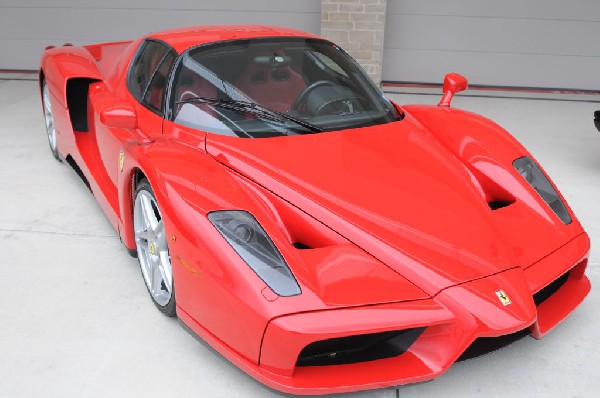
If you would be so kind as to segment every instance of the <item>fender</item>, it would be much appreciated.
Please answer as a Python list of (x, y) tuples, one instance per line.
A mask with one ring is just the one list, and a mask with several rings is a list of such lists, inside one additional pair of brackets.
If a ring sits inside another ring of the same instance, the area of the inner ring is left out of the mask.
[(123, 170), (119, 175), (118, 185), (121, 225), (120, 232), (122, 240), (129, 249), (135, 249), (132, 222), (132, 198), (135, 173), (139, 169), (153, 183), (152, 187), (159, 203), (172, 202), (172, 196), (176, 195), (200, 214), (204, 216), (210, 211), (217, 209), (243, 209), (249, 211), (258, 219), (264, 219), (268, 223), (279, 220), (267, 205), (246, 189), (215, 160), (200, 149), (191, 147), (171, 138), (158, 137), (153, 143), (145, 145), (134, 139), (125, 141), (123, 151), (124, 155)]
[[(131, 251), (136, 247), (132, 223), (133, 205), (133, 189), (136, 170), (141, 170), (150, 181), (161, 211), (169, 244), (174, 278), (178, 280), (176, 295), (178, 310), (188, 317), (192, 314), (200, 314), (201, 319), (192, 318), (188, 326), (194, 328), (202, 327), (210, 333), (219, 329), (224, 343), (255, 364), (259, 361), (262, 336), (269, 321), (281, 315), (312, 310), (359, 305), (351, 299), (357, 296), (359, 301), (367, 299), (365, 294), (355, 292), (349, 297), (335, 287), (340, 278), (330, 257), (344, 257), (356, 262), (357, 267), (344, 267), (349, 274), (367, 280), (371, 273), (377, 278), (392, 278), (395, 287), (368, 297), (373, 302), (392, 302), (407, 299), (424, 299), (426, 295), (403, 278), (342, 238), (323, 237), (331, 246), (305, 253), (291, 245), (294, 241), (288, 229), (290, 217), (280, 205), (234, 172), (229, 170), (202, 150), (167, 137), (159, 137), (152, 144), (140, 145), (134, 140), (127, 141), (124, 146), (123, 172), (119, 176), (119, 195), (121, 212), (120, 237)], [(303, 290), (302, 295), (279, 299), (226, 242), (206, 217), (208, 213), (219, 209), (248, 211), (256, 218), (293, 270)], [(226, 326), (236, 317), (243, 317), (249, 324), (242, 330), (232, 330)], [(331, 280), (320, 284), (315, 281), (314, 272), (325, 272), (331, 268), (333, 273)], [(212, 301), (218, 301), (220, 306), (229, 309), (228, 313), (216, 313)], [(223, 267), (223, 256), (231, 267)], [(241, 303), (238, 297), (245, 297)]]
[[(75, 145), (75, 139), (74, 132), (76, 128), (85, 128), (88, 122), (80, 123), (86, 121), (87, 95), (87, 89), (86, 85), (93, 81), (101, 81), (102, 77), (95, 60), (84, 47), (64, 46), (45, 50), (42, 56), (39, 75), (40, 81), (40, 96), (43, 81), (47, 84), (53, 109), (54, 123), (58, 137), (57, 142), (57, 149), (60, 156), (64, 158), (72, 152)], [(71, 97), (71, 103), (80, 104), (86, 103), (73, 110), (69, 109), (69, 103), (67, 91), (67, 84), (70, 79), (82, 79), (76, 85), (76, 95)]]
[[(552, 211), (535, 191), (527, 185), (512, 164), (514, 160), (523, 156), (534, 158), (508, 131), (492, 121), (480, 115), (470, 112), (453, 108), (415, 105), (402, 106), (410, 116), (423, 125), (433, 135), (467, 167), (481, 187), (488, 203), (499, 203), (500, 207), (512, 203), (518, 198), (541, 215), (552, 218)], [(568, 203), (541, 165), (537, 162), (540, 168), (554, 188), (570, 213), (573, 220), (568, 227), (573, 230), (573, 234), (583, 230)]]
[(459, 159), (471, 173), (481, 189), (486, 201), (491, 204), (496, 203), (501, 206), (515, 202), (515, 196), (522, 196), (522, 182), (518, 173), (511, 164), (514, 160), (523, 156), (531, 156), (527, 150), (509, 133), (499, 125), (484, 117), (471, 112), (447, 107), (410, 105), (402, 107), (407, 113), (427, 129), (445, 147)]
[[(292, 250), (286, 251), (285, 246), (292, 246), (268, 206), (236, 180), (231, 173), (203, 151), (169, 138), (159, 137), (152, 144), (140, 145), (134, 140), (127, 141), (124, 146), (123, 170), (120, 174), (118, 183), (121, 214), (119, 234), (130, 251), (136, 248), (132, 221), (135, 174), (138, 169), (152, 182), (152, 188), (160, 208), (169, 244), (174, 278), (178, 280), (176, 295), (178, 310), (188, 314), (202, 314), (202, 319), (193, 319), (192, 327), (196, 322), (211, 333), (223, 329), (228, 322), (237, 317), (242, 317), (250, 323), (242, 330), (229, 330), (222, 334), (222, 341), (252, 362), (258, 363), (262, 335), (270, 318), (280, 314), (286, 308), (270, 305), (263, 293), (267, 286), (219, 235), (206, 216), (208, 212), (218, 209), (241, 209), (250, 212), (259, 222), (287, 258), (293, 257)], [(204, 298), (206, 294), (231, 311), (224, 314)], [(241, 291), (245, 301), (241, 304), (232, 293)], [(225, 268), (221, 266), (223, 255), (234, 268)]]
[(422, 105), (404, 105), (403, 109), (429, 130), (433, 135), (456, 155), (468, 163), (475, 163), (480, 156), (493, 158), (504, 164), (511, 164), (514, 159), (526, 155), (530, 156), (528, 151), (506, 130), (491, 120), (474, 113), (454, 108)]
[(40, 68), (47, 83), (50, 91), (55, 97), (63, 108), (67, 108), (66, 89), (67, 80), (74, 78), (86, 78), (100, 81), (104, 79), (98, 68), (97, 62), (89, 51), (83, 47), (69, 46), (47, 49), (42, 56)]

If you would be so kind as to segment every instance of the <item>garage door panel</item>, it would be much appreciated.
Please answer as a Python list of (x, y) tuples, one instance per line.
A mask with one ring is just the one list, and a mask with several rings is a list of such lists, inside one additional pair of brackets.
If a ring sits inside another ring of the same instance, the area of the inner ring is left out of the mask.
[(446, 73), (455, 72), (465, 75), (471, 84), (502, 86), (568, 88), (587, 90), (600, 90), (600, 81), (596, 79), (590, 79), (589, 76), (595, 76), (600, 68), (600, 58), (594, 57), (576, 57), (570, 56), (505, 54), (483, 53), (473, 53), (453, 51), (402, 50), (392, 49), (386, 52), (383, 65), (383, 80), (390, 81), (420, 82), (441, 84)]
[[(0, 25), (0, 38), (15, 38), (34, 39), (44, 37), (49, 39), (84, 40), (95, 42), (111, 40), (122, 40), (139, 36), (153, 31), (180, 26), (210, 24), (217, 20), (223, 23), (266, 23), (270, 21), (269, 15), (259, 12), (241, 12), (223, 13), (218, 11), (192, 10), (183, 13), (176, 10), (141, 10), (127, 9), (116, 12), (112, 10), (66, 9), (5, 9), (5, 22)], [(302, 28), (310, 27), (312, 31), (319, 30), (319, 20), (315, 21), (314, 16), (308, 13), (295, 15), (290, 13), (276, 13), (276, 20), (279, 24), (291, 27)], [(31, 30), (31, 26), (36, 26), (35, 30)], [(23, 25), (24, 20), (29, 22)]]
[(104, 0), (100, 2), (95, 0), (3, 0), (0, 9), (5, 8), (54, 8), (97, 9), (105, 9), (109, 8), (118, 9), (161, 9), (194, 10), (232, 11), (269, 12), (287, 11), (302, 12), (314, 12), (319, 10), (320, 6), (320, 0), (286, 1), (260, 0), (254, 0), (250, 2), (237, 0), (221, 0), (217, 2), (204, 2), (196, 0), (177, 0), (177, 2), (167, 2), (163, 0), (143, 0), (125, 2), (122, 0)]
[(387, 15), (401, 14), (410, 15), (424, 15), (490, 17), (538, 19), (592, 21), (600, 21), (600, 8), (596, 0), (571, 0), (562, 2), (543, 0), (511, 0), (493, 1), (471, 0), (450, 1), (444, 0), (429, 0), (425, 1), (415, 0), (391, 0), (387, 2)]
[[(12, 59), (0, 58), (0, 69), (29, 70), (34, 70), (38, 69), (41, 55), (45, 47), (49, 45), (60, 45), (64, 43), (64, 41), (50, 41), (43, 39), (28, 40), (24, 39), (4, 39), (0, 41), (0, 53), (14, 55)], [(77, 42), (73, 42), (73, 44), (78, 44)]]
[[(301, 2), (301, 6), (275, 0), (260, 0), (257, 5), (266, 9), (261, 10), (252, 3), (227, 1), (222, 5), (214, 6), (210, 9), (191, 9), (187, 10), (173, 9), (127, 8), (123, 9), (97, 8), (0, 8), (0, 48), (4, 49), (0, 58), (0, 69), (36, 69), (43, 49), (48, 45), (61, 45), (66, 42), (76, 44), (87, 44), (134, 39), (154, 31), (184, 26), (219, 24), (264, 24), (285, 26), (315, 33), (320, 32), (320, 1)], [(192, 3), (186, 0), (182, 3), (176, 3), (176, 7)], [(236, 9), (236, 11), (226, 10), (227, 7)], [(289, 10), (299, 9), (305, 11), (299, 12)], [(114, 0), (107, 0), (111, 5)], [(234, 7), (235, 2), (239, 7)]]
[(464, 0), (451, 2), (443, 0), (389, 0), (384, 40), (383, 81), (440, 82), (445, 72), (451, 70), (466, 73), (473, 83), (495, 86), (519, 86), (549, 88), (600, 89), (596, 82), (600, 56), (600, 3), (592, 0), (577, 0), (566, 2), (539, 0), (510, 0), (498, 1)]
[[(600, 56), (600, 41), (592, 38), (600, 38), (600, 23), (584, 23), (573, 21), (532, 20), (518, 19), (488, 18), (397, 15), (391, 23), (386, 24), (386, 39), (385, 48), (426, 49), (437, 49), (485, 52), (563, 55)], [(585, 37), (589, 40), (580, 40)]]

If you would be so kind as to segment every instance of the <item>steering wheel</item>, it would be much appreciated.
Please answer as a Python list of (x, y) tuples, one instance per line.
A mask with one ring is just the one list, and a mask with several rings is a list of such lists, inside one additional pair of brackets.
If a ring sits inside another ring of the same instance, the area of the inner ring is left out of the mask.
[(299, 95), (295, 101), (291, 109), (301, 113), (306, 109), (302, 109), (306, 102), (310, 94), (316, 89), (323, 86), (336, 86), (336, 83), (326, 80), (320, 80), (311, 84), (305, 88), (303, 90)]

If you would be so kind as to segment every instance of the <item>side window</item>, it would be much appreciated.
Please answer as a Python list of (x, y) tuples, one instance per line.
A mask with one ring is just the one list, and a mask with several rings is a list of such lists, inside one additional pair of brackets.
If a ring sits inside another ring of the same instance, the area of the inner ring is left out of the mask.
[(169, 71), (176, 57), (175, 53), (173, 51), (169, 51), (165, 56), (154, 73), (148, 86), (145, 93), (143, 102), (149, 105), (159, 111), (161, 111), (163, 106), (165, 90)]
[(144, 105), (160, 112), (162, 108), (167, 77), (169, 71), (176, 57), (176, 53), (166, 45), (157, 41), (147, 40), (142, 45), (131, 66), (128, 78), (128, 86), (130, 91), (135, 98)]

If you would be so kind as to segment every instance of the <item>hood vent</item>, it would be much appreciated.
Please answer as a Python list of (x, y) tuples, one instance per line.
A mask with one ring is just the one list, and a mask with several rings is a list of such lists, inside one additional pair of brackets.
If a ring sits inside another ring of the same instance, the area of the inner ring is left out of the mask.
[(465, 164), (468, 170), (479, 185), (479, 187), (481, 193), (491, 210), (497, 210), (508, 206), (515, 202), (515, 197), (503, 187), (494, 180), (499, 176), (495, 177), (487, 174), (492, 170), (496, 171), (497, 167), (483, 167), (479, 164), (479, 168), (472, 165)]
[(500, 200), (494, 200), (489, 202), (488, 203), (488, 204), (491, 210), (496, 210), (505, 207), (509, 206), (511, 204), (515, 202), (511, 202)]
[(293, 247), (300, 250), (311, 249), (311, 247), (301, 242), (296, 242), (292, 243), (292, 245)]

